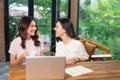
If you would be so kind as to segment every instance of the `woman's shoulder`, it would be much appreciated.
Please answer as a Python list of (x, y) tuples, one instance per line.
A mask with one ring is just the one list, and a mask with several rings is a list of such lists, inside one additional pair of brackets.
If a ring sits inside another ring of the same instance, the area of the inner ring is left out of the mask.
[(17, 43), (21, 42), (21, 38), (19, 37), (17, 37), (13, 39), (12, 43)]
[(63, 44), (63, 41), (60, 41), (56, 42), (57, 45), (59, 45)]
[(73, 39), (72, 42), (73, 40), (72, 44), (75, 45), (79, 46), (83, 46), (83, 43), (79, 40)]
[(75, 43), (79, 44), (83, 44), (80, 42), (80, 40), (73, 39), (72, 41)]
[(73, 41), (71, 45), (73, 45), (75, 47), (76, 46), (77, 47), (81, 47), (85, 45), (81, 44), (83, 43), (79, 41), (81, 40), (74, 40), (76, 39), (72, 40)]

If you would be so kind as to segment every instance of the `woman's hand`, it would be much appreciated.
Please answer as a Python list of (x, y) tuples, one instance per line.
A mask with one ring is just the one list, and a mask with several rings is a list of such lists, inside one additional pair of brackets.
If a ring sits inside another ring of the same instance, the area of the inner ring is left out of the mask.
[(73, 65), (75, 63), (75, 59), (73, 58), (69, 59), (67, 59), (66, 62), (67, 65)]
[(27, 58), (26, 57), (30, 55), (28, 54), (30, 53), (26, 52), (22, 54), (23, 58)]
[(23, 53), (21, 56), (20, 55), (17, 59), (16, 56), (17, 55), (10, 54), (10, 64), (12, 65), (21, 64), (19, 63), (23, 62), (24, 59), (28, 56), (29, 56), (28, 52)]
[(75, 63), (80, 61), (80, 58), (71, 58), (66, 60), (66, 65), (71, 65), (75, 64)]

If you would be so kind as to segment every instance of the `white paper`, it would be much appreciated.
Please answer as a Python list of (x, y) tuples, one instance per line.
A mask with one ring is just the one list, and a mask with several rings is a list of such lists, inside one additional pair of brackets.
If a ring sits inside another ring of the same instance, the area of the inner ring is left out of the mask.
[(36, 54), (36, 51), (30, 51), (29, 54), (29, 56), (36, 56), (37, 52)]
[(94, 71), (92, 70), (82, 66), (76, 66), (74, 67), (67, 68), (65, 69), (65, 73), (66, 73), (74, 77), (77, 76), (81, 75), (92, 72)]

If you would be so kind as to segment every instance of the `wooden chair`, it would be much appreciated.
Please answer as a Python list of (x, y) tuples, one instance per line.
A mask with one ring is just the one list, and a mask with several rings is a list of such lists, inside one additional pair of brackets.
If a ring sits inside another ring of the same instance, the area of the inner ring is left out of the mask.
[[(110, 53), (110, 49), (106, 47), (101, 45), (88, 40), (84, 38), (80, 38), (80, 40), (83, 44), (84, 45), (86, 50), (89, 55), (88, 61), (89, 59), (89, 61), (94, 60), (100, 60), (102, 58), (106, 58), (107, 60), (111, 60), (111, 56), (112, 57)], [(95, 55), (94, 53), (96, 48), (97, 49), (98, 49), (103, 51), (107, 53), (107, 55), (105, 54), (101, 54)], [(108, 56), (108, 54), (109, 54), (109, 55)]]

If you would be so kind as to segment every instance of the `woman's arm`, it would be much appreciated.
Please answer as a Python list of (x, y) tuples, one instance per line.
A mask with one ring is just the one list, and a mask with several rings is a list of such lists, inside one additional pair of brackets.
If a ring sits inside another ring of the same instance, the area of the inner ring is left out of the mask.
[(81, 56), (78, 57), (82, 60), (80, 61), (84, 61), (88, 60), (89, 56), (83, 44), (81, 43), (78, 48), (80, 49), (78, 49)]
[(81, 61), (80, 58), (71, 58), (66, 60), (66, 65), (72, 65), (76, 63), (76, 62), (80, 62)]
[(83, 57), (78, 58), (80, 57), (76, 58), (71, 58), (66, 60), (66, 64), (68, 65), (72, 65), (76, 63), (77, 62), (85, 61), (87, 60)]
[(20, 64), (26, 57), (27, 56), (29, 55), (27, 52), (25, 53), (23, 53), (20, 57), (16, 58), (16, 55), (10, 54), (10, 64), (13, 65)]
[(42, 50), (40, 53), (41, 56), (44, 56), (45, 54), (49, 54), (54, 56), (56, 54), (53, 52), (48, 51), (50, 50)]
[(49, 52), (49, 50), (43, 50), (40, 52), (40, 56), (44, 56), (45, 54)]

